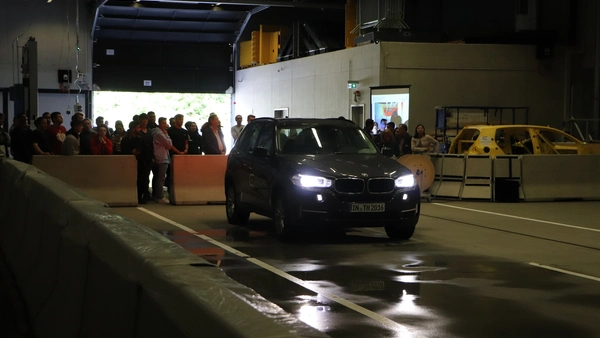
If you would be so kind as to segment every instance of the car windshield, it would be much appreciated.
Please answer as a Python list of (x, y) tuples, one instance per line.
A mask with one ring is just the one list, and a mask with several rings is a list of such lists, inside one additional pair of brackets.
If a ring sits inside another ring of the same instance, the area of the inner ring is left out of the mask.
[(355, 126), (351, 124), (344, 124), (340, 125), (312, 123), (300, 123), (296, 124), (286, 124), (278, 127), (278, 151), (284, 154), (373, 154), (378, 153), (377, 149), (365, 133)]

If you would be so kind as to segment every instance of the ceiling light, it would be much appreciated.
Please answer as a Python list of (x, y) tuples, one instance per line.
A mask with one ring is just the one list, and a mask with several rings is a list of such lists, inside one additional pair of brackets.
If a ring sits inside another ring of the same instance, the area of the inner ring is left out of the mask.
[(53, 1), (51, 0), (47, 0), (47, 3), (51, 3)]

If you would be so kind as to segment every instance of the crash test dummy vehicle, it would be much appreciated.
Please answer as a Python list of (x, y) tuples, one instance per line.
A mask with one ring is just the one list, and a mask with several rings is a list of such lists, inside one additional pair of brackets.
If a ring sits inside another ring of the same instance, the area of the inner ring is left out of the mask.
[(503, 155), (531, 155), (554, 154), (600, 154), (600, 143), (586, 143), (560, 130), (547, 126), (525, 125), (471, 125), (463, 128), (452, 141), (448, 151), (449, 154), (486, 155), (494, 156)]

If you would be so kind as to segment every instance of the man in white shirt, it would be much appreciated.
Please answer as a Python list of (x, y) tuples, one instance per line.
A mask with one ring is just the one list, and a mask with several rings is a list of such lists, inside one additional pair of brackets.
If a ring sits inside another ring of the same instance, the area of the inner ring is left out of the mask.
[(155, 165), (157, 168), (157, 172), (152, 181), (152, 189), (153, 196), (156, 202), (162, 204), (167, 204), (170, 202), (164, 198), (164, 194), (163, 187), (165, 182), (166, 174), (170, 161), (170, 157), (169, 150), (174, 149), (171, 138), (169, 136), (167, 130), (168, 126), (167, 119), (163, 117), (159, 117), (158, 130), (154, 133), (153, 140)]
[(231, 134), (233, 138), (234, 142), (236, 141), (239, 136), (239, 135), (245, 126), (241, 124), (243, 119), (241, 115), (237, 115), (235, 118), (236, 123), (237, 124), (232, 127), (231, 128)]
[(83, 129), (83, 122), (78, 120), (72, 120), (71, 123), (71, 129), (67, 133), (65, 140), (62, 145), (62, 155), (80, 155), (80, 136)]

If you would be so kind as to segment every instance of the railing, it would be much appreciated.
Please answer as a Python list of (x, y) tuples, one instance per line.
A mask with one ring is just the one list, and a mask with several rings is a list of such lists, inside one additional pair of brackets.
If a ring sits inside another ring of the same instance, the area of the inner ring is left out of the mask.
[(600, 140), (600, 119), (577, 119), (573, 118), (564, 122), (565, 124), (565, 131), (571, 135), (585, 142), (589, 142), (595, 140)]

